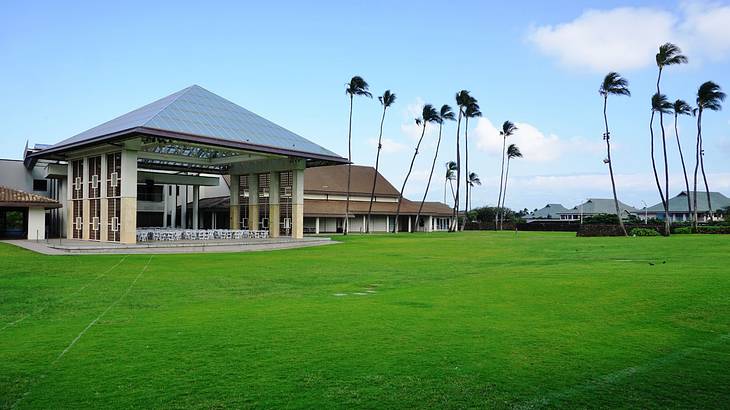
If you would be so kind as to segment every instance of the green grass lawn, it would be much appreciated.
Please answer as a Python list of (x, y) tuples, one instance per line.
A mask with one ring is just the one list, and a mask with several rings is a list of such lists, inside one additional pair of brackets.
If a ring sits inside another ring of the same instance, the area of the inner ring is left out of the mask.
[(280, 251), (232, 254), (97, 256), (42, 256), (0, 243), (0, 407), (39, 408), (124, 407), (273, 407), (406, 408), (681, 407), (714, 408), (730, 406), (730, 238), (721, 235), (638, 238), (577, 238), (571, 233), (466, 233), (347, 237), (338, 245)]

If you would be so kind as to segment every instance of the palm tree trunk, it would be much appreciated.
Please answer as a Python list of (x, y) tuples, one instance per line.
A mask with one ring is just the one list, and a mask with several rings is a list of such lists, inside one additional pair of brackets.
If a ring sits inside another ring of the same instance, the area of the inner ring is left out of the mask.
[(403, 182), (398, 199), (398, 203), (396, 213), (396, 220), (394, 226), (396, 234), (399, 230), (399, 218), (401, 205), (405, 188), (412, 171), (417, 155), (418, 155), (420, 146), (425, 134), (425, 131), (427, 122), (425, 120), (423, 126), (422, 133), (416, 146), (415, 151), (410, 164), (408, 172)]
[(439, 126), (439, 131), (436, 148), (429, 177), (425, 191), (417, 213), (416, 220), (416, 226), (417, 228), (422, 209), (430, 187), (431, 182), (438, 156), (439, 150), (442, 134), (442, 123)]
[(691, 221), (692, 215), (692, 207), (690, 195), (690, 190), (688, 178), (686, 168), (679, 136), (677, 122), (678, 116), (675, 112), (675, 118), (674, 122), (675, 134), (679, 153), (682, 165), (686, 189), (687, 202), (688, 208), (688, 216)]
[(456, 147), (457, 178), (457, 183), (453, 216), (454, 220), (452, 223), (451, 231), (454, 232), (458, 230), (458, 211), (460, 199), (459, 197), (460, 191), (461, 161), (460, 150), (460, 126), (462, 115), (462, 111), (460, 107), (457, 122)]
[(368, 211), (366, 223), (366, 232), (370, 234), (370, 227), (372, 207), (373, 203), (379, 166), (379, 157), (381, 152), (382, 146), (383, 125), (387, 106), (384, 105), (383, 109), (383, 113), (381, 119), (377, 150), (375, 168), (373, 179), (371, 194)]
[(701, 127), (702, 107), (700, 107), (698, 112), (697, 121), (696, 153), (696, 164), (694, 172), (693, 197), (693, 205), (694, 215), (693, 226), (696, 231), (698, 222), (698, 216), (697, 189), (697, 184), (698, 170), (700, 165), (701, 151)]
[(466, 116), (465, 119), (465, 186), (464, 184), (465, 192), (465, 203), (464, 218), (460, 230), (463, 231), (465, 227), (467, 220), (467, 214), (469, 210), (470, 193), (471, 191), (469, 181), (469, 158), (468, 154), (469, 150), (468, 137), (468, 128), (469, 116)]
[(666, 146), (666, 139), (665, 130), (663, 124), (663, 113), (660, 112), (660, 125), (662, 133), (662, 144), (664, 161), (665, 183), (665, 191), (666, 195), (664, 204), (665, 210), (665, 235), (670, 237), (671, 231), (671, 225), (669, 209), (669, 199), (670, 191), (669, 184), (668, 161)]
[[(650, 150), (651, 154), (651, 159), (653, 171), (655, 177), (655, 181), (658, 189), (663, 207), (666, 212), (666, 203), (664, 193), (660, 183), (656, 166), (655, 162), (654, 147), (654, 142), (653, 121), (655, 113), (656, 112), (652, 111), (650, 123), (650, 132), (651, 138), (650, 140), (651, 146)], [(665, 218), (668, 218), (668, 215), (665, 214)]]
[(624, 225), (619, 205), (617, 194), (614, 174), (612, 164), (610, 145), (610, 136), (609, 127), (607, 119), (607, 94), (604, 97), (604, 105), (603, 109), (605, 129), (605, 134), (604, 138), (606, 142), (607, 156), (609, 168), (609, 173), (611, 182), (615, 208), (616, 214), (618, 218), (619, 224), (624, 235), (624, 236), (628, 236), (626, 229)]
[(507, 190), (510, 165), (511, 161), (509, 157), (507, 159), (507, 163), (505, 175), (504, 188), (502, 198), (502, 205), (500, 209), (502, 209), (502, 211), (500, 215), (499, 229), (503, 231), (503, 222), (505, 214), (505, 208), (504, 204), (505, 204)]
[(343, 227), (343, 235), (347, 235), (349, 230), (349, 211), (350, 199), (351, 177), (352, 155), (352, 146), (351, 142), (352, 140), (351, 136), (352, 120), (353, 105), (354, 95), (350, 94), (351, 101), (349, 115), (348, 140), (348, 171), (347, 186), (346, 209)]
[(501, 211), (501, 205), (503, 186), (504, 169), (505, 161), (506, 137), (507, 136), (503, 136), (503, 146), (501, 164), (500, 181), (499, 194), (498, 196), (497, 211), (495, 215), (495, 230), (499, 229), (498, 228), (498, 217)]
[(703, 140), (700, 136), (700, 166), (705, 186), (708, 205), (709, 214), (710, 222), (714, 221), (713, 208), (712, 210), (710, 192), (705, 171), (704, 166)]

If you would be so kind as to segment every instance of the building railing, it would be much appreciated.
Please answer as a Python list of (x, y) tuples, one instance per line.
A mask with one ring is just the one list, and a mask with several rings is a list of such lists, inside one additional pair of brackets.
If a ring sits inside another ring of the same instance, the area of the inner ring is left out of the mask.
[(188, 241), (231, 240), (256, 239), (265, 239), (269, 237), (269, 230), (241, 230), (219, 229), (204, 229), (200, 230), (182, 229), (159, 229), (151, 228), (149, 229), (143, 228), (137, 230), (136, 234), (137, 242), (160, 241), (180, 241), (184, 240)]

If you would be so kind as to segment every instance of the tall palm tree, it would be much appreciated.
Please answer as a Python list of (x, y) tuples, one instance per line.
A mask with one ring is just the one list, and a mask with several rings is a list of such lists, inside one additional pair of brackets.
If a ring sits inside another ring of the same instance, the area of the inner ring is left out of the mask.
[(696, 165), (694, 173), (694, 211), (695, 215), (694, 219), (695, 229), (697, 222), (697, 177), (698, 167), (701, 168), (706, 190), (710, 220), (713, 220), (713, 216), (711, 204), (710, 193), (704, 168), (704, 163), (703, 158), (704, 154), (702, 138), (702, 128), (701, 130), (702, 115), (705, 109), (713, 111), (719, 111), (722, 107), (722, 103), (725, 99), (726, 95), (721, 89), (719, 85), (711, 81), (707, 81), (700, 86), (697, 93), (697, 133), (696, 156)]
[(674, 126), (677, 145), (683, 170), (683, 174), (684, 176), (688, 209), (688, 213), (690, 220), (692, 217), (692, 203), (690, 195), (690, 190), (687, 172), (678, 130), (678, 117), (681, 115), (692, 115), (692, 107), (686, 102), (678, 98), (673, 104), (674, 120)]
[[(444, 121), (455, 119), (455, 115), (449, 105), (443, 104), (439, 112), (436, 122), (439, 124), (439, 130), (437, 143), (427, 184), (421, 203), (420, 203), (416, 218), (416, 226), (418, 226), (419, 220), (423, 206), (429, 190), (439, 152), (442, 135), (442, 130)], [(446, 202), (445, 197), (443, 202)]]
[(348, 168), (347, 189), (346, 210), (344, 218), (343, 234), (347, 235), (349, 228), (349, 209), (350, 199), (351, 177), (352, 155), (352, 119), (354, 96), (364, 96), (371, 98), (372, 94), (368, 91), (369, 87), (368, 83), (360, 76), (354, 76), (346, 85), (346, 95), (348, 95), (350, 99), (349, 121), (348, 134)]
[[(475, 172), (471, 172), (468, 178), (467, 183), (470, 188), (470, 193), (474, 186), (480, 186), (482, 185), (481, 181), (479, 177)], [(471, 209), (471, 196), (469, 196), (467, 207), (467, 211)]]
[[(468, 134), (468, 128), (469, 119), (472, 118), (481, 117), (482, 115), (480, 108), (476, 99), (471, 97), (469, 102), (464, 109), (465, 125), (464, 133), (465, 135), (465, 164), (466, 176), (465, 193), (466, 199), (464, 216), (469, 210), (471, 186), (469, 182), (469, 178), (471, 175), (469, 168), (468, 155), (469, 151)], [(466, 219), (465, 217), (460, 230), (464, 229), (466, 223)]]
[(497, 211), (495, 215), (495, 230), (499, 229), (498, 228), (499, 214), (501, 213), (500, 206), (502, 199), (503, 188), (504, 180), (504, 171), (506, 151), (506, 139), (517, 131), (517, 127), (513, 123), (509, 121), (505, 121), (502, 126), (502, 130), (500, 131), (500, 135), (503, 139), (503, 146), (501, 160), (500, 184), (497, 205)]
[(672, 105), (667, 99), (665, 95), (656, 93), (652, 97), (652, 105), (650, 126), (651, 142), (651, 157), (653, 170), (657, 186), (663, 206), (665, 217), (665, 235), (669, 235), (669, 227), (668, 196), (668, 176), (666, 160), (666, 152), (665, 133), (663, 125), (663, 122), (660, 122), (662, 133), (663, 144), (665, 156), (665, 188), (663, 191), (662, 189), (655, 163), (654, 148), (654, 141), (653, 120), (656, 113), (665, 114), (671, 113)]
[(451, 189), (452, 199), (454, 201), (456, 197), (453, 185), (453, 181), (456, 177), (456, 172), (457, 166), (455, 161), (450, 161), (445, 164), (446, 168), (445, 178), (444, 193), (444, 203), (448, 202), (447, 201), (446, 196), (446, 188), (447, 182)]
[(419, 149), (424, 137), (427, 124), (431, 122), (437, 122), (439, 119), (439, 114), (431, 104), (427, 104), (423, 106), (422, 117), (416, 120), (416, 124), (422, 127), (422, 133), (419, 139), (407, 173), (403, 182), (398, 199), (398, 203), (396, 211), (394, 230), (396, 234), (399, 230), (399, 218), (401, 205), (405, 188), (412, 171), (416, 158), (419, 152)]
[(450, 231), (454, 231), (458, 230), (458, 217), (460, 198), (460, 188), (461, 166), (460, 139), (460, 130), (461, 120), (465, 109), (472, 99), (472, 98), (467, 90), (461, 90), (456, 94), (455, 98), (458, 109), (459, 109), (457, 121), (456, 144), (456, 163), (457, 167), (456, 172), (456, 192), (452, 226), (450, 227)]
[(366, 232), (370, 233), (370, 225), (372, 208), (378, 173), (379, 165), (379, 157), (381, 152), (384, 120), (387, 108), (391, 106), (396, 101), (396, 95), (389, 90), (386, 90), (383, 95), (378, 97), (380, 102), (383, 107), (383, 111), (380, 124), (380, 130), (378, 140), (376, 159), (371, 194), (368, 211), (366, 225)]
[(523, 155), (519, 149), (516, 144), (510, 144), (507, 150), (507, 163), (505, 176), (504, 187), (504, 192), (502, 198), (502, 205), (498, 208), (502, 209), (500, 216), (500, 225), (499, 229), (502, 230), (503, 221), (505, 214), (505, 204), (507, 189), (509, 172), (511, 160), (517, 158), (522, 158)]
[(679, 47), (671, 43), (667, 42), (659, 47), (659, 51), (655, 57), (656, 63), (658, 67), (658, 76), (656, 85), (658, 94), (660, 94), (660, 82), (663, 70), (665, 66), (684, 64), (688, 62), (687, 57), (681, 54), (682, 52)]
[(607, 99), (609, 95), (615, 95), (619, 96), (623, 95), (627, 96), (631, 95), (628, 85), (628, 81), (618, 73), (614, 72), (609, 72), (604, 78), (599, 88), (599, 94), (604, 98), (603, 111), (605, 128), (605, 132), (603, 138), (606, 142), (607, 158), (603, 161), (608, 164), (614, 200), (616, 214), (618, 218), (620, 226), (625, 236), (628, 236), (621, 215), (616, 189), (611, 157), (610, 142), (610, 134), (607, 116)]

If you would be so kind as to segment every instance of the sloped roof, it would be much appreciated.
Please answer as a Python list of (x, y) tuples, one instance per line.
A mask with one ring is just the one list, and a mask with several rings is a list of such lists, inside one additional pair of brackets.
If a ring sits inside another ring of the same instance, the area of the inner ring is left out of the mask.
[[(347, 165), (337, 165), (305, 169), (304, 190), (306, 193), (339, 194), (346, 195), (347, 191)], [(351, 168), (351, 195), (363, 195), (370, 196), (372, 188), (373, 178), (375, 171), (374, 167), (354, 165)], [(375, 191), (376, 196), (387, 197), (399, 197), (399, 191), (386, 179), (378, 172)]]
[(149, 132), (156, 135), (153, 131), (163, 131), (185, 139), (196, 140), (192, 137), (202, 137), (204, 142), (214, 143), (218, 142), (225, 146), (234, 146), (266, 152), (301, 154), (304, 158), (309, 155), (317, 158), (334, 160), (341, 163), (346, 161), (336, 154), (256, 114), (197, 85), (194, 85), (184, 89), (50, 146), (39, 153), (74, 147), (92, 143), (127, 133), (136, 132), (142, 133)]
[(39, 195), (18, 190), (3, 186), (0, 186), (0, 207), (27, 207), (31, 206), (49, 208), (57, 208), (62, 207), (60, 203), (52, 199)]
[[(613, 199), (597, 198), (589, 198), (586, 202), (574, 207), (570, 210), (558, 213), (561, 214), (567, 214), (565, 213), (573, 214), (577, 212), (580, 212), (584, 214), (601, 214), (606, 213), (611, 214), (615, 214), (615, 207)], [(637, 213), (639, 210), (631, 206), (619, 201), (619, 207), (621, 212), (632, 213)]]
[[(687, 199), (688, 195), (694, 205), (693, 199), (694, 197), (692, 192), (688, 193), (685, 191), (682, 192), (669, 200), (669, 208), (670, 212), (688, 212)], [(721, 193), (719, 192), (710, 192), (710, 198), (714, 210), (722, 209), (730, 205), (730, 199)], [(697, 195), (697, 204), (698, 212), (706, 212), (709, 210), (706, 193), (707, 192), (698, 190)], [(646, 209), (649, 212), (664, 212), (664, 208), (661, 202)]]
[(529, 219), (559, 219), (560, 217), (559, 213), (564, 212), (568, 212), (570, 211), (561, 204), (548, 204), (544, 207), (534, 212), (529, 215)]

